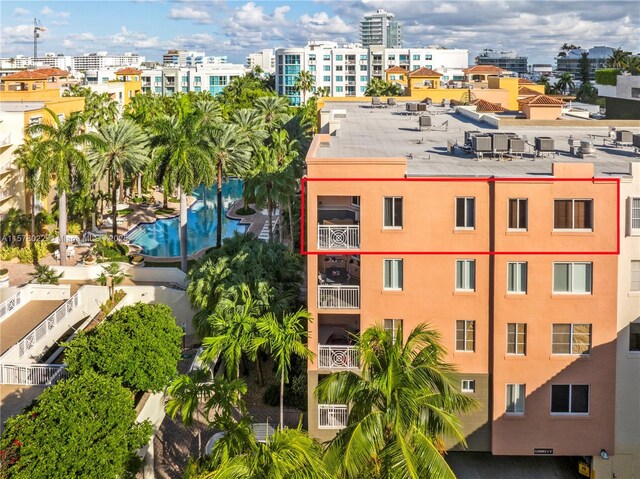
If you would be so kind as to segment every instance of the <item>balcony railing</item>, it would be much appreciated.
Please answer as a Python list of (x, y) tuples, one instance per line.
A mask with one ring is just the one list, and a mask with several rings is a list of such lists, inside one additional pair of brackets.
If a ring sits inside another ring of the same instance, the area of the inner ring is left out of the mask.
[(318, 249), (328, 250), (359, 249), (360, 236), (359, 225), (318, 225)]
[(318, 308), (323, 309), (359, 309), (359, 286), (355, 285), (318, 285)]
[(318, 347), (318, 365), (320, 368), (335, 369), (358, 369), (359, 367), (358, 352), (355, 346), (320, 345)]
[(15, 385), (52, 385), (68, 376), (68, 372), (64, 364), (0, 364), (0, 384)]
[(10, 133), (5, 136), (1, 138), (0, 139), (0, 147), (7, 146), (11, 144), (11, 133)]
[(18, 290), (15, 295), (11, 296), (0, 304), (0, 320), (12, 313), (19, 308), (22, 301), (21, 296), (21, 292), (22, 291)]
[(348, 410), (346, 405), (318, 404), (318, 425), (319, 429), (341, 429), (347, 427), (348, 415)]

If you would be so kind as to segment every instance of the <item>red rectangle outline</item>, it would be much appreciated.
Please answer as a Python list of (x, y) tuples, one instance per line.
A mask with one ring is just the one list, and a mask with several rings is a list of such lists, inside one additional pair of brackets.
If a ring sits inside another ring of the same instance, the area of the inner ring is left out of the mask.
[[(561, 178), (545, 177), (541, 178), (521, 177), (498, 178), (494, 177), (479, 178), (465, 177), (456, 178), (452, 177), (386, 178), (314, 178), (302, 177), (301, 183), (300, 255), (335, 255), (339, 254), (376, 255), (457, 255), (465, 254), (470, 255), (619, 255), (621, 243), (620, 226), (620, 178)], [(455, 182), (521, 182), (542, 181), (540, 182), (585, 181), (593, 183), (609, 183), (614, 182), (616, 186), (617, 215), (616, 222), (616, 251), (604, 251), (576, 252), (570, 251), (566, 252), (512, 251), (505, 252), (497, 251), (429, 251), (419, 252), (411, 251), (407, 252), (395, 251), (366, 252), (355, 250), (341, 251), (337, 250), (308, 252), (304, 250), (305, 222), (305, 189), (307, 181), (330, 181), (335, 182), (358, 181), (414, 181)]]

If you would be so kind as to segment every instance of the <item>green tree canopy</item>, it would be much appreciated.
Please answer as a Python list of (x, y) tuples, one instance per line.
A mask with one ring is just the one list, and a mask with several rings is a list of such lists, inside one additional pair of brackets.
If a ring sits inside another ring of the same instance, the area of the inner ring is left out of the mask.
[(150, 422), (136, 423), (136, 414), (131, 393), (123, 387), (118, 379), (100, 375), (93, 372), (87, 372), (82, 375), (59, 383), (45, 390), (32, 409), (7, 420), (6, 428), (0, 440), (0, 449), (15, 452), (17, 461), (0, 472), (1, 476), (16, 479), (114, 478), (123, 476), (135, 455), (135, 451), (148, 441), (153, 431)]
[(376, 78), (372, 78), (368, 85), (365, 92), (365, 96), (393, 96), (402, 95), (403, 91), (401, 86), (381, 79)]
[(88, 370), (93, 370), (103, 374), (121, 378), (124, 385), (134, 391), (161, 391), (177, 374), (177, 365), (181, 354), (180, 344), (183, 332), (175, 323), (175, 318), (169, 306), (159, 304), (155, 305), (138, 303), (120, 309), (113, 313), (105, 323), (87, 333), (81, 332), (67, 346), (65, 353), (65, 360), (72, 375), (79, 375)]

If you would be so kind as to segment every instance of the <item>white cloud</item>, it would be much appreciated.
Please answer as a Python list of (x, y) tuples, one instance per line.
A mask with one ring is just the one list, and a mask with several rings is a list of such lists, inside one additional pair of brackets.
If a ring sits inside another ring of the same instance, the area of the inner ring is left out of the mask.
[(13, 16), (24, 16), (29, 15), (31, 14), (29, 10), (22, 8), (18, 7), (13, 10)]
[(338, 16), (331, 17), (325, 12), (317, 12), (312, 15), (304, 14), (299, 18), (300, 26), (307, 32), (318, 34), (326, 33), (327, 34), (344, 34), (353, 33), (357, 30), (353, 24), (347, 24), (343, 19)]
[(436, 7), (433, 11), (434, 13), (447, 14), (456, 13), (458, 12), (458, 8), (454, 4), (446, 3), (442, 3)]
[(194, 20), (198, 23), (211, 23), (211, 19), (208, 11), (196, 9), (190, 6), (185, 6), (181, 8), (172, 8), (168, 17), (175, 20)]
[[(33, 44), (33, 25), (29, 24), (21, 24), (19, 25), (2, 27), (0, 38), (1, 38), (3, 44), (29, 43)], [(41, 37), (45, 37), (48, 32), (42, 32)]]
[(124, 26), (122, 26), (119, 32), (110, 36), (109, 39), (114, 46), (125, 47), (129, 47), (142, 49), (157, 48), (159, 49), (163, 47), (158, 36), (152, 37), (148, 37), (145, 33), (130, 31)]
[(44, 6), (40, 11), (41, 15), (63, 19), (67, 19), (70, 18), (70, 13), (68, 12), (63, 11), (57, 12), (53, 10), (49, 7), (48, 6)]

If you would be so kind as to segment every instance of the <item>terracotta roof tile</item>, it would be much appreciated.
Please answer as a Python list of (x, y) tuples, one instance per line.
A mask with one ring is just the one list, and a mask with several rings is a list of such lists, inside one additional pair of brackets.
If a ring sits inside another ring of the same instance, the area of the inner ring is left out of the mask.
[(386, 70), (386, 73), (408, 73), (408, 71), (404, 68), (398, 66), (394, 66)]
[(2, 77), (1, 79), (2, 81), (11, 80), (46, 80), (49, 76), (43, 73), (40, 73), (34, 70), (24, 70), (26, 71), (21, 71), (10, 74)]
[(414, 77), (440, 77), (443, 75), (442, 74), (431, 69), (425, 68), (427, 67), (423, 67), (409, 73), (409, 76)]
[(523, 84), (534, 84), (534, 82), (528, 79), (524, 78), (519, 78), (518, 80), (518, 84), (522, 85)]
[(523, 99), (519, 100), (520, 103), (537, 106), (559, 106), (564, 105), (564, 101), (545, 95), (538, 94), (537, 96)]
[(132, 67), (128, 67), (119, 70), (115, 72), (117, 76), (118, 75), (140, 75), (143, 71)]
[(483, 99), (477, 99), (471, 103), (476, 106), (476, 112), (502, 112), (506, 110), (501, 106), (499, 104), (493, 103)]
[(540, 92), (527, 87), (520, 87), (518, 91), (518, 95), (525, 96), (535, 95), (539, 95), (541, 94)]
[(493, 65), (476, 65), (463, 70), (464, 73), (469, 74), (486, 74), (484, 73), (500, 74), (507, 71)]
[(38, 69), (34, 71), (39, 72), (45, 73), (48, 77), (53, 76), (66, 77), (70, 76), (69, 72), (62, 70), (58, 68), (41, 68), (43, 69)]

